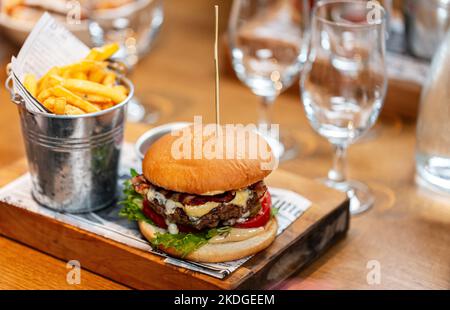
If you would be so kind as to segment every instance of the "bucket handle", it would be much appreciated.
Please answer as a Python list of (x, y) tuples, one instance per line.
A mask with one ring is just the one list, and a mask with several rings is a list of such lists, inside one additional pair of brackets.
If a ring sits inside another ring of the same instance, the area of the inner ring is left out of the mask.
[(13, 78), (11, 66), (11, 63), (9, 63), (6, 67), (7, 77), (5, 83), (5, 87), (8, 91), (10, 93), (10, 97), (12, 102), (18, 105), (24, 105), (24, 102), (21, 96), (15, 93), (13, 86)]
[(9, 63), (6, 68), (7, 74), (7, 78), (5, 82), (5, 86), (8, 91), (9, 91), (10, 95), (11, 101), (17, 105), (24, 107), (25, 107), (29, 110), (36, 112), (44, 112), (48, 113), (49, 111), (38, 101), (34, 98), (31, 98), (30, 107), (26, 107), (26, 103), (24, 99), (21, 95), (16, 93), (13, 86), (14, 82), (13, 79), (13, 75), (12, 71), (11, 64)]

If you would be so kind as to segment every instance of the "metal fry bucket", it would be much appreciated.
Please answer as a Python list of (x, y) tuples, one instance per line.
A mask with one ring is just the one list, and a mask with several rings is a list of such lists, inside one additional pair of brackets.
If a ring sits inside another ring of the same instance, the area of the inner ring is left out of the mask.
[(32, 183), (32, 195), (37, 202), (47, 207), (61, 212), (78, 213), (94, 211), (111, 205), (117, 199), (117, 184), (120, 155), (123, 139), (123, 134), (126, 117), (126, 107), (133, 95), (134, 89), (132, 84), (127, 78), (122, 78), (122, 83), (128, 87), (130, 91), (129, 95), (125, 101), (105, 110), (90, 114), (73, 116), (59, 115), (28, 111), (25, 106), (23, 98), (13, 92), (13, 88), (7, 86), (11, 93), (13, 102), (17, 104), (21, 122), (22, 131)]

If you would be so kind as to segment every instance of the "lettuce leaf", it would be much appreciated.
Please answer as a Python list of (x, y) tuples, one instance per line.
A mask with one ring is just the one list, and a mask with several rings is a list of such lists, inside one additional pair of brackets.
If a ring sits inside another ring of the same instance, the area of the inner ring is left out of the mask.
[(157, 233), (155, 239), (153, 239), (151, 243), (156, 247), (173, 248), (183, 257), (194, 251), (207, 243), (209, 239), (220, 234), (226, 234), (230, 231), (231, 227), (226, 226), (224, 227), (211, 229), (207, 231), (203, 232), (193, 233), (180, 233), (176, 234), (164, 233)]
[(273, 207), (272, 205), (271, 210), (271, 216), (272, 218), (277, 216), (279, 212), (279, 208)]
[[(142, 210), (142, 204), (144, 199), (143, 196), (135, 191), (130, 180), (126, 180), (123, 185), (124, 187), (123, 192), (124, 196), (124, 200), (120, 201), (119, 204), (123, 207), (119, 212), (120, 216), (128, 218), (128, 220), (133, 221), (143, 220), (144, 221), (153, 224), (151, 220), (145, 216)], [(133, 177), (138, 175), (136, 171), (133, 168), (131, 171), (131, 176)]]

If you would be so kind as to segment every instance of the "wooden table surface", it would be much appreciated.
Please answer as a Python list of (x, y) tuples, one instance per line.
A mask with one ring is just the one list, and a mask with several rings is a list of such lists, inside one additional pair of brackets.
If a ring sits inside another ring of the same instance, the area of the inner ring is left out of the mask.
[[(415, 135), (415, 124), (413, 120), (403, 119), (385, 109), (376, 126), (360, 143), (351, 147), (349, 153), (349, 175), (370, 185), (376, 196), (375, 206), (368, 212), (352, 218), (351, 227), (347, 238), (336, 245), (323, 256), (301, 272), (285, 281), (281, 288), (290, 289), (450, 289), (450, 199), (419, 187), (415, 183), (414, 153)], [(203, 115), (205, 122), (214, 120), (214, 69), (212, 57), (213, 47), (213, 7), (209, 1), (196, 0), (192, 1), (173, 0), (165, 2), (166, 20), (152, 52), (139, 63), (132, 77), (137, 87), (137, 95), (160, 106), (162, 111), (159, 123), (171, 121), (192, 121), (194, 115)], [(6, 238), (0, 236), (0, 289), (121, 289), (126, 287), (84, 270), (81, 285), (67, 285), (66, 280), (66, 263)], [(283, 163), (281, 167), (307, 177), (314, 178), (325, 176), (331, 164), (332, 149), (328, 142), (316, 135), (308, 125), (298, 94), (298, 89), (294, 88), (281, 95), (273, 108), (274, 122), (281, 124), (281, 128), (290, 131), (298, 141), (301, 151), (296, 159)], [(255, 122), (258, 99), (230, 73), (223, 73), (221, 83), (222, 122)], [(3, 87), (0, 94), (0, 169), (12, 164), (18, 160), (23, 160), (24, 152), (17, 112)], [(3, 85), (5, 78), (4, 68), (11, 54), (17, 53), (17, 48), (12, 47), (0, 36), (0, 81)], [(139, 124), (128, 124), (127, 139), (132, 141), (151, 126)], [(375, 263), (380, 265), (380, 284), (369, 284), (367, 278)], [(226, 30), (228, 1), (221, 1), (221, 29)], [(396, 106), (396, 95), (391, 92), (386, 103), (388, 107)], [(0, 175), (0, 186), (10, 181)], [(418, 102), (410, 102), (413, 107)]]

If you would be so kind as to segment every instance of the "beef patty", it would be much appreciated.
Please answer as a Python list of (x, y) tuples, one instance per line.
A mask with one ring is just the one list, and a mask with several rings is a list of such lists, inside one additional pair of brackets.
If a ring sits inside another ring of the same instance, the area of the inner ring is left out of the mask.
[(250, 217), (258, 213), (261, 207), (260, 200), (268, 189), (262, 180), (248, 187), (249, 193), (249, 197), (244, 206), (240, 206), (230, 203), (236, 195), (236, 191), (230, 191), (216, 195), (207, 196), (203, 195), (195, 195), (176, 192), (167, 190), (156, 186), (150, 183), (141, 175), (131, 180), (135, 190), (147, 198), (147, 192), (151, 189), (161, 194), (166, 198), (185, 205), (195, 206), (204, 204), (208, 202), (216, 202), (218, 205), (206, 214), (198, 218), (190, 218), (182, 208), (175, 208), (171, 214), (166, 214), (166, 206), (159, 200), (155, 198), (149, 201), (149, 206), (157, 213), (165, 218), (170, 222), (189, 226), (199, 230), (227, 225), (234, 225), (236, 221), (243, 216)]

